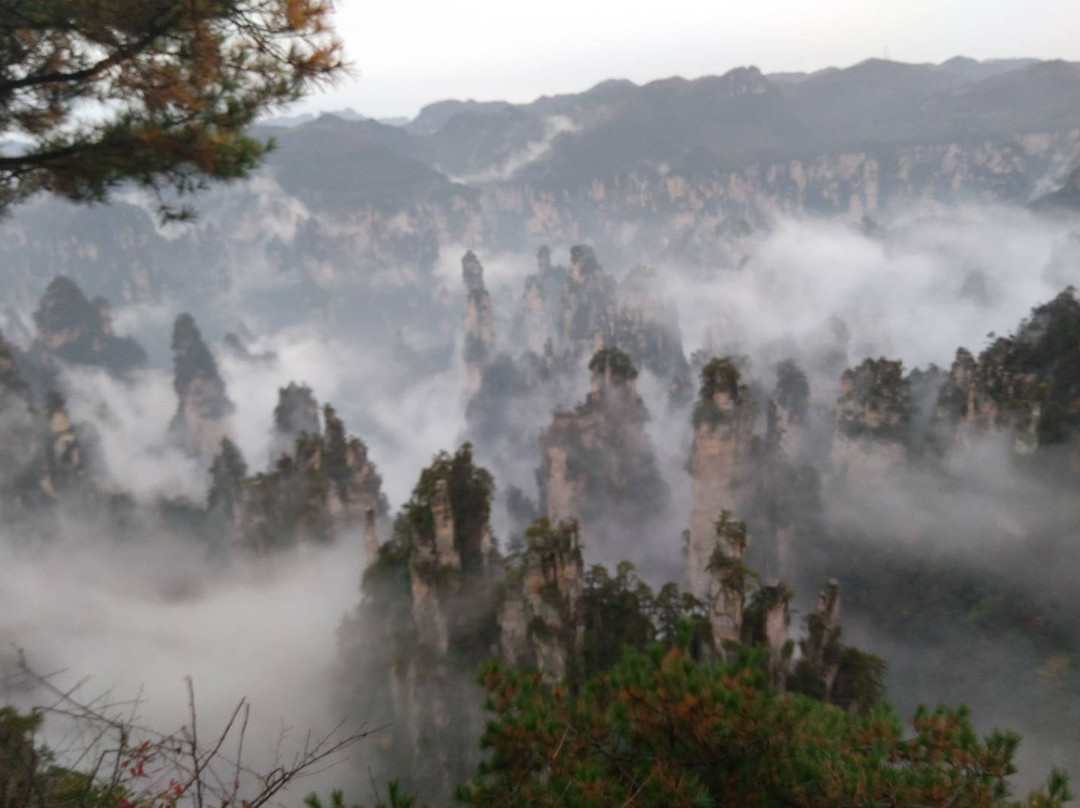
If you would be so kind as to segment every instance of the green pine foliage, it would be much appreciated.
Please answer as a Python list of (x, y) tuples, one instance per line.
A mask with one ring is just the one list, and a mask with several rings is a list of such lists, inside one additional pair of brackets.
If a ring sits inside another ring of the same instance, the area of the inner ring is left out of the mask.
[(712, 646), (705, 605), (702, 601), (682, 591), (673, 583), (667, 583), (656, 592), (638, 576), (633, 565), (624, 561), (617, 565), (614, 576), (602, 565), (594, 565), (585, 573), (582, 606), (582, 617), (585, 629), (580, 668), (586, 678), (610, 669), (617, 664), (626, 648), (644, 648), (656, 642), (669, 643), (683, 642), (697, 655), (711, 653)]
[(712, 358), (701, 370), (700, 381), (699, 398), (693, 409), (692, 422), (695, 429), (703, 424), (716, 425), (724, 422), (728, 416), (715, 402), (716, 394), (727, 394), (735, 404), (749, 403), (751, 394), (748, 387), (742, 382), (741, 375), (734, 358), (730, 357)]
[(681, 648), (657, 645), (645, 650), (630, 650), (614, 668), (591, 678), (580, 689), (545, 685), (537, 674), (514, 672), (492, 662), (481, 674), (492, 716), (481, 741), (489, 756), (474, 778), (457, 789), (456, 798), (469, 806), (605, 808), (632, 804), (641, 808), (683, 806), (934, 806), (938, 808), (990, 808), (994, 806), (1058, 806), (1070, 798), (1067, 776), (1054, 770), (1045, 785), (1022, 801), (1011, 800), (1008, 782), (1019, 740), (1015, 734), (995, 732), (982, 739), (975, 733), (966, 709), (919, 710), (906, 727), (892, 708), (883, 705), (859, 715), (796, 693), (780, 693), (769, 686), (757, 651), (744, 651), (728, 662), (698, 660)]

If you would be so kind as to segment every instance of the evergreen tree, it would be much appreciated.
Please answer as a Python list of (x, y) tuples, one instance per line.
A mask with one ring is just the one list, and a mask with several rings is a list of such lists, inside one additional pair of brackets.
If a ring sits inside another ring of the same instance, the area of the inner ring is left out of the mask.
[(907, 733), (894, 710), (883, 706), (859, 715), (798, 694), (783, 694), (769, 687), (760, 652), (745, 651), (729, 662), (700, 662), (680, 648), (655, 645), (646, 651), (629, 651), (611, 671), (593, 676), (580, 689), (544, 685), (539, 674), (512, 672), (493, 662), (481, 676), (493, 715), (481, 743), (491, 753), (473, 779), (458, 789), (456, 797), (469, 806), (576, 806), (580, 808), (703, 806), (933, 806), (937, 808), (991, 808), (995, 806), (1059, 806), (1070, 798), (1067, 776), (1055, 770), (1044, 788), (1032, 793), (1024, 803), (1010, 801), (1008, 781), (1019, 739), (1015, 734), (997, 731), (980, 740), (965, 709), (920, 709)]
[[(0, 30), (0, 136), (16, 135), (31, 142), (21, 153), (0, 155), (0, 211), (42, 189), (76, 201), (101, 201), (119, 184), (131, 181), (158, 193), (169, 188), (181, 194), (197, 191), (207, 179), (240, 178), (259, 163), (272, 144), (248, 137), (245, 129), (266, 110), (294, 100), (343, 71), (342, 45), (330, 28), (332, 4), (326, 0), (120, 0), (62, 2), (34, 0), (4, 0)], [(187, 214), (161, 201), (161, 210), (168, 217)], [(84, 115), (89, 104), (102, 114)]]

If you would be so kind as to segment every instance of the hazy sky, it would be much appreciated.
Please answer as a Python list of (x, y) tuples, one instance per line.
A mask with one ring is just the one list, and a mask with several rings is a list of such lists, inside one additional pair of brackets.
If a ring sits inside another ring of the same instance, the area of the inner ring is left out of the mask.
[(350, 107), (369, 116), (413, 115), (425, 103), (446, 98), (531, 100), (540, 95), (581, 91), (606, 78), (627, 78), (639, 82), (674, 75), (689, 77), (722, 73), (736, 66), (755, 65), (768, 72), (818, 69), (830, 65), (845, 66), (883, 55), (902, 62), (941, 61), (958, 54), (981, 58), (1024, 56), (1080, 60), (1080, 3), (1076, 0), (720, 0), (546, 0), (523, 2), (496, 0), (337, 0), (339, 30), (360, 73), (324, 96), (301, 102), (296, 111)]

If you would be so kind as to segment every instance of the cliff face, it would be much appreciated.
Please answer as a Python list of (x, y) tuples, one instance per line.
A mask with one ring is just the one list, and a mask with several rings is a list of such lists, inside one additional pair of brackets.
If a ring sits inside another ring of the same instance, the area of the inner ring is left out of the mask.
[(749, 490), (743, 500), (747, 519), (756, 538), (757, 550), (754, 566), (766, 573), (787, 580), (795, 580), (798, 573), (797, 549), (802, 540), (811, 540), (820, 524), (820, 504), (818, 474), (813, 464), (818, 459), (815, 445), (809, 439), (811, 432), (810, 405), (811, 393), (807, 377), (792, 360), (786, 360), (776, 366), (776, 385), (768, 400), (764, 439), (756, 442), (748, 464)]
[(611, 334), (606, 341), (627, 353), (637, 366), (648, 370), (671, 385), (673, 395), (676, 399), (687, 400), (692, 396), (690, 369), (683, 347), (676, 308), (664, 291), (664, 285), (656, 270), (642, 266), (636, 266), (625, 276), (616, 289), (616, 302)]
[[(630, 356), (635, 365), (651, 372), (684, 392), (689, 383), (689, 369), (681, 339), (677, 311), (664, 292), (662, 283), (656, 271), (640, 265), (631, 269), (619, 283), (600, 266), (594, 250), (585, 244), (571, 248), (571, 264), (562, 288), (561, 304), (555, 346), (573, 357), (583, 357), (603, 348), (616, 348)], [(542, 322), (551, 294), (544, 294), (544, 287), (554, 284), (555, 272), (542, 266), (549, 263), (545, 255), (540, 271), (526, 281), (525, 322)], [(531, 341), (539, 342), (541, 330), (537, 327)]]
[(747, 586), (744, 559), (748, 538), (745, 523), (735, 519), (730, 511), (723, 510), (714, 524), (714, 538), (707, 566), (704, 571), (708, 577), (708, 589), (709, 619), (715, 647), (721, 650), (738, 641), (741, 637), (744, 607)]
[(999, 338), (975, 359), (970, 352), (960, 349), (938, 397), (933, 424), (945, 450), (959, 448), (981, 436), (996, 434), (1009, 438), (1014, 454), (1025, 457), (1040, 454), (1061, 459), (1076, 472), (1075, 450), (1068, 448), (1080, 433), (1080, 364), (1080, 304), (1071, 286), (1049, 303), (1036, 307), (1012, 336)]
[[(620, 285), (602, 269), (592, 248), (582, 244), (571, 248), (571, 269), (552, 266), (549, 249), (540, 248), (537, 271), (526, 278), (520, 314), (512, 320), (510, 339), (524, 344), (525, 350), (515, 358), (506, 353), (491, 355), (490, 306), (478, 262), (467, 255), (464, 269), (469, 295), (466, 335), (466, 364), (471, 397), (467, 411), (471, 438), (487, 451), (514, 457), (527, 450), (531, 434), (547, 420), (552, 407), (565, 401), (574, 388), (574, 377), (583, 361), (598, 351), (615, 350), (628, 356), (635, 367), (650, 370), (682, 398), (688, 385), (689, 367), (683, 351), (675, 309), (665, 297), (657, 272), (643, 267), (633, 269)], [(575, 513), (570, 488), (552, 491), (552, 518), (557, 520)], [(557, 447), (549, 453), (550, 462), (561, 468), (570, 460)], [(555, 428), (573, 430), (574, 419), (562, 414), (555, 418)], [(559, 476), (573, 475), (568, 467)]]
[(559, 328), (560, 346), (574, 357), (588, 356), (605, 346), (605, 335), (611, 333), (614, 303), (615, 281), (600, 265), (592, 248), (585, 245), (576, 245), (571, 250), (571, 262), (566, 284), (563, 291)]
[(37, 417), (32, 405), (30, 388), (22, 376), (10, 347), (0, 335), (0, 507), (5, 520), (21, 515), (39, 489), (37, 483), (40, 472), (40, 448), (37, 441)]
[(43, 411), (34, 406), (29, 386), (23, 378), (10, 347), (0, 334), (0, 513), (9, 525), (35, 513), (42, 513), (71, 495), (92, 490), (83, 448), (60, 395), (50, 390), (45, 396)]
[(908, 431), (913, 411), (909, 383), (903, 373), (902, 363), (895, 361), (866, 359), (861, 365), (844, 373), (841, 380), (841, 393), (836, 406), (836, 421), (831, 454), (832, 463), (839, 474), (853, 480), (881, 477), (900, 468), (906, 462)]
[[(246, 468), (231, 442), (225, 439), (211, 469), (212, 485), (209, 506), (214, 509), (215, 497), (226, 503), (232, 516), (234, 542), (240, 549), (261, 554), (293, 547), (302, 542), (329, 542), (344, 531), (362, 528), (368, 532), (370, 561), (378, 547), (370, 547), (372, 535), (378, 535), (378, 522), (385, 518), (387, 505), (381, 490), (381, 478), (368, 456), (367, 447), (359, 438), (349, 436), (333, 408), (328, 405), (323, 408), (323, 431), (303, 432), (295, 439), (293, 453), (281, 455), (270, 472), (245, 480)], [(224, 482), (217, 484), (219, 468)]]
[(581, 237), (580, 222), (591, 222), (589, 237), (597, 244), (624, 244), (629, 254), (654, 255), (658, 246), (686, 260), (725, 259), (725, 263), (738, 264), (740, 233), (763, 226), (780, 215), (822, 214), (847, 216), (857, 221), (864, 216), (878, 217), (909, 204), (924, 202), (1026, 202), (1037, 181), (1049, 170), (1072, 159), (1080, 145), (1079, 131), (1031, 133), (1016, 139), (944, 143), (900, 147), (877, 154), (865, 151), (825, 152), (813, 157), (759, 162), (728, 171), (695, 172), (632, 170), (613, 177), (595, 177), (559, 190), (518, 183), (493, 193), (496, 212), (513, 211), (525, 221), (526, 232), (534, 238), (566, 242)]
[(567, 280), (567, 270), (563, 267), (554, 267), (551, 262), (550, 249), (543, 245), (537, 252), (537, 270), (525, 278), (522, 304), (522, 329), (526, 349), (538, 355), (550, 350), (558, 338), (557, 315), (561, 310), (562, 292)]
[(35, 361), (47, 366), (57, 359), (74, 364), (102, 367), (114, 374), (123, 376), (146, 364), (146, 356), (141, 347), (130, 337), (117, 337), (113, 331), (110, 306), (104, 298), (87, 299), (80, 288), (69, 278), (61, 276), (54, 279), (49, 285), (33, 317), (37, 330), (37, 339), (31, 350), (31, 355)]
[(550, 682), (565, 679), (581, 650), (584, 634), (582, 607), (584, 568), (577, 523), (571, 520), (554, 527), (545, 519), (540, 519), (524, 532), (525, 548), (520, 564), (509, 571), (506, 592), (499, 609), (500, 657), (513, 665), (535, 664)]
[[(737, 267), (749, 235), (788, 213), (887, 218), (891, 211), (920, 203), (985, 202), (1025, 204), (1074, 162), (1080, 143), (1080, 127), (1060, 118), (984, 109), (984, 118), (957, 119), (953, 93), (918, 108), (923, 127), (889, 138), (898, 125), (895, 93), (886, 92), (843, 127), (811, 105), (792, 112), (815, 117), (805, 130), (773, 119), (774, 109), (748, 121), (762, 136), (735, 153), (730, 135), (746, 140), (741, 108), (719, 113), (729, 103), (785, 104), (785, 89), (730, 97), (703, 90), (699, 99), (679, 87), (639, 89), (639, 100), (620, 112), (586, 99), (572, 111), (581, 130), (564, 134), (549, 156), (527, 170), (468, 186), (438, 174), (446, 149), (379, 125), (322, 120), (285, 134), (267, 170), (253, 180), (207, 196), (200, 223), (180, 233), (162, 234), (142, 208), (121, 203), (103, 211), (49, 206), (22, 213), (0, 226), (0, 274), (16, 305), (28, 309), (40, 293), (40, 267), (48, 266), (121, 302), (175, 300), (189, 307), (210, 295), (242, 291), (258, 276), (248, 267), (265, 264), (280, 280), (282, 298), (300, 295), (335, 319), (355, 318), (355, 310), (334, 292), (358, 283), (373, 312), (407, 304), (419, 291), (429, 292), (440, 249), (463, 242), (485, 250), (530, 251), (539, 243), (592, 243), (613, 262), (682, 260)], [(608, 144), (626, 141), (626, 131), (653, 131), (658, 125), (671, 135), (660, 142), (631, 140), (633, 155)], [(393, 290), (369, 280), (392, 267), (409, 282)], [(655, 118), (613, 131), (618, 114), (651, 111)], [(525, 144), (502, 143), (500, 131), (484, 132), (493, 153)], [(798, 132), (795, 143), (775, 143), (781, 132)], [(670, 145), (677, 153), (660, 157), (654, 147)], [(721, 143), (725, 153), (702, 156)], [(694, 128), (718, 114), (706, 131)], [(873, 133), (862, 127), (877, 114)], [(681, 119), (665, 104), (684, 109)], [(540, 353), (542, 340), (529, 345)]]
[(636, 388), (637, 370), (627, 355), (617, 349), (602, 349), (590, 360), (591, 390), (584, 403), (571, 412), (556, 412), (541, 439), (542, 462), (537, 474), (540, 483), (542, 510), (553, 523), (578, 517), (591, 536), (597, 535), (599, 544), (603, 543), (601, 523), (611, 521), (636, 537), (646, 523), (664, 510), (669, 492), (658, 471), (650, 442), (644, 428), (648, 415)]
[(180, 444), (187, 452), (208, 459), (213, 457), (223, 439), (232, 433), (231, 417), (235, 408), (227, 395), (224, 382), (219, 374), (217, 364), (190, 315), (182, 313), (175, 321), (172, 340), (174, 368), (174, 386), (178, 399), (178, 407), (170, 428)]
[(391, 680), (374, 710), (392, 723), (386, 743), (396, 766), (408, 761), (415, 776), (430, 789), (446, 787), (470, 768), (476, 753), (460, 741), (480, 729), (483, 719), (473, 700), (462, 695), (472, 692), (475, 667), (494, 653), (500, 636), (497, 620), (501, 595), (501, 576), (489, 523), (493, 481), (486, 470), (474, 464), (468, 443), (453, 455), (442, 453), (422, 472), (412, 495), (396, 521), (393, 536), (364, 575), (365, 601), (355, 618), (363, 625), (363, 636), (383, 637), (383, 641), (357, 648), (356, 663), (373, 671), (363, 685)]
[(302, 434), (316, 435), (321, 433), (318, 404), (310, 387), (290, 382), (288, 386), (279, 389), (278, 402), (274, 410), (271, 440), (271, 459), (275, 460), (283, 454), (289, 454), (293, 449), (296, 441)]
[(780, 362), (777, 368), (777, 382), (769, 404), (766, 441), (769, 446), (786, 458), (795, 461), (802, 456), (810, 412), (810, 390), (807, 377), (792, 360)]
[(693, 412), (694, 439), (690, 463), (692, 502), (687, 549), (687, 574), (689, 591), (702, 599), (710, 593), (711, 584), (708, 569), (716, 542), (715, 523), (725, 509), (738, 514), (744, 494), (740, 489), (749, 470), (756, 406), (735, 365), (728, 359), (713, 359), (702, 369), (699, 399)]
[(490, 296), (484, 283), (482, 266), (473, 252), (469, 250), (462, 259), (463, 277), (467, 293), (464, 356), (466, 371), (468, 393), (474, 393), (480, 388), (482, 368), (495, 356), (495, 346), (493, 322)]
[(840, 611), (841, 601), (839, 584), (834, 580), (830, 580), (819, 595), (815, 612), (809, 616), (807, 623), (808, 635), (800, 644), (802, 655), (801, 663), (804, 673), (818, 684), (827, 701), (832, 694), (841, 662), (840, 629)]
[(790, 676), (794, 645), (789, 639), (790, 617), (790, 604), (793, 594), (782, 582), (764, 583), (754, 594), (744, 613), (742, 629), (742, 641), (746, 644), (761, 646), (767, 649), (767, 669), (772, 686), (782, 689), (785, 687)]
[(54, 495), (70, 492), (87, 481), (87, 471), (82, 448), (62, 397), (54, 392), (46, 397), (45, 415), (47, 420), (45, 448), (47, 475), (44, 482), (46, 491)]

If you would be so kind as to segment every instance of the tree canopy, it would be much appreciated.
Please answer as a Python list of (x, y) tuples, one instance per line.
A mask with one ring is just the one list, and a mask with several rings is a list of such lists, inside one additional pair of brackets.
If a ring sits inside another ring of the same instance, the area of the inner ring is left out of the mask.
[(259, 114), (297, 98), (347, 70), (342, 47), (330, 24), (333, 0), (0, 0), (0, 139), (7, 140), (0, 149), (0, 213), (41, 189), (77, 201), (101, 201), (120, 183), (131, 182), (155, 192), (163, 216), (180, 217), (190, 212), (164, 199), (164, 190), (183, 195), (203, 187), (207, 179), (243, 178), (273, 145), (248, 136), (247, 128)]
[(1070, 799), (1067, 777), (1058, 770), (1023, 802), (1011, 799), (1008, 781), (1019, 737), (1005, 731), (978, 738), (965, 709), (921, 709), (906, 728), (887, 704), (859, 714), (799, 694), (779, 692), (769, 686), (758, 651), (746, 650), (730, 662), (700, 662), (678, 647), (656, 645), (647, 650), (628, 650), (621, 663), (576, 688), (546, 685), (537, 673), (515, 672), (493, 662), (481, 674), (492, 716), (481, 742), (491, 756), (480, 765), (476, 777), (458, 789), (457, 799), (472, 806), (687, 806), (729, 805), (811, 807), (822, 806), (933, 806), (937, 808), (1053, 808)]

